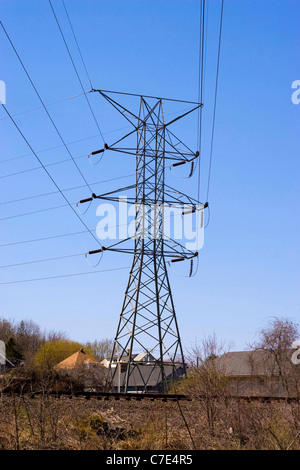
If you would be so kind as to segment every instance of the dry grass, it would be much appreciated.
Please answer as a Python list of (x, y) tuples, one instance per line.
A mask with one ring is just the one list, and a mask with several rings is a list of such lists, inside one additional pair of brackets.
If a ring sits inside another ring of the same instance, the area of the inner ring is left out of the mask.
[(188, 402), (180, 401), (180, 410), (177, 402), (144, 401), (109, 401), (87, 400), (79, 398), (55, 398), (45, 395), (33, 399), (28, 396), (22, 398), (2, 396), (0, 400), (0, 449), (28, 449), (109, 450), (125, 449), (130, 450), (156, 450), (173, 449), (178, 450), (201, 449), (238, 449), (283, 450), (287, 449), (300, 450), (299, 404), (284, 402), (265, 403), (229, 401), (218, 399), (214, 405), (213, 427), (207, 412), (207, 403), (198, 399)]

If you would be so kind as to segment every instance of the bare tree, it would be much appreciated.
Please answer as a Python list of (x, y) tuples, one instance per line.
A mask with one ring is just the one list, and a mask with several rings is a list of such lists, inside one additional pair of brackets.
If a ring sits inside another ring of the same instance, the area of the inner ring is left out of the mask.
[(275, 318), (269, 322), (268, 326), (260, 331), (258, 340), (250, 347), (255, 351), (264, 351), (264, 365), (266, 374), (269, 376), (271, 387), (279, 383), (288, 396), (294, 395), (298, 391), (299, 393), (300, 366), (293, 363), (291, 358), (293, 353), (292, 347), (293, 343), (300, 338), (300, 334), (298, 326), (293, 320)]
[(96, 341), (86, 343), (86, 347), (90, 349), (92, 352), (94, 356), (98, 361), (102, 361), (103, 359), (108, 358), (111, 354), (113, 347), (113, 340), (109, 339), (104, 339), (100, 340), (94, 340)]
[(23, 320), (17, 325), (15, 337), (16, 344), (18, 348), (22, 353), (26, 362), (32, 362), (35, 355), (39, 349), (41, 345), (43, 340), (43, 336), (39, 325), (31, 320)]
[(215, 359), (219, 356), (224, 353), (224, 344), (219, 344), (215, 335), (204, 339), (199, 347), (194, 348), (189, 359), (190, 367), (190, 371), (187, 379), (184, 385), (184, 391), (194, 400), (196, 399), (205, 413), (210, 434), (214, 436), (215, 430), (215, 425), (218, 419), (222, 400), (229, 395), (228, 381), (223, 371), (217, 367)]

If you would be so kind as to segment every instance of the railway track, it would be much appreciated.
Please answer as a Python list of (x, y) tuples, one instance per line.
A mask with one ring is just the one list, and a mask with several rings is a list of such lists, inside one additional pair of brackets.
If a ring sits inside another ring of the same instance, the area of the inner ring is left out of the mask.
[[(59, 391), (48, 391), (46, 395), (56, 398), (70, 398), (68, 399), (79, 398), (89, 400), (89, 399), (108, 401), (142, 401), (142, 400), (167, 402), (188, 401), (192, 401), (192, 398), (182, 394), (171, 394), (149, 393), (144, 393), (132, 392), (126, 393), (104, 392), (80, 391), (75, 392)], [(280, 402), (285, 401), (289, 403), (292, 402), (299, 402), (299, 398), (295, 397), (285, 397), (263, 396), (228, 396), (226, 397), (209, 397), (212, 398), (217, 398), (228, 401), (248, 401), (246, 402), (258, 401), (267, 403), (274, 402)], [(1, 393), (2, 396), (26, 396), (32, 398), (38, 397), (45, 394), (44, 392), (26, 392), (22, 394), (11, 391)], [(197, 396), (197, 400), (203, 400), (208, 397), (201, 397)]]
[[(148, 400), (150, 401), (159, 400), (163, 402), (173, 402), (185, 400), (186, 401), (191, 401), (187, 396), (180, 394), (170, 394), (148, 393), (143, 393), (131, 392), (127, 393), (101, 392), (90, 392), (86, 391), (82, 392), (72, 392), (72, 393), (61, 391), (56, 392), (50, 392), (47, 394), (58, 399), (63, 397), (72, 399), (73, 398), (80, 398), (88, 400), (92, 399), (96, 400), (111, 401), (137, 401)], [(42, 392), (34, 392), (30, 394), (32, 398), (40, 396)]]

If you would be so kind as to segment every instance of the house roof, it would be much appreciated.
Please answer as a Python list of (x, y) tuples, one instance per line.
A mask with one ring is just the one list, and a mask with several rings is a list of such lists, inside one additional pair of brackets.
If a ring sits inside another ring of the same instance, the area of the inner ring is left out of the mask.
[(86, 353), (83, 349), (83, 348), (78, 351), (56, 365), (56, 368), (61, 369), (74, 369), (87, 365), (92, 364), (96, 364), (100, 366), (101, 367), (103, 367), (98, 361), (91, 356)]
[[(245, 376), (256, 375), (263, 376), (268, 375), (271, 373), (276, 375), (278, 372), (278, 366), (275, 360), (275, 356), (273, 352), (266, 350), (254, 350), (252, 351), (244, 351), (228, 352), (214, 360), (214, 364), (220, 372), (228, 376)], [(286, 366), (291, 367), (291, 362), (289, 358), (291, 351), (282, 352), (282, 360)]]
[[(148, 357), (150, 361), (156, 361), (156, 359), (151, 354), (147, 352), (142, 352), (144, 353), (136, 353), (131, 355), (131, 360), (138, 362), (144, 362), (145, 359), (148, 360)], [(124, 355), (120, 358), (120, 362), (122, 362), (126, 363), (130, 360), (130, 356), (128, 355)], [(116, 354), (113, 358), (113, 362), (118, 362), (119, 359), (117, 355)], [(101, 362), (110, 362), (110, 358), (106, 358)]]
[[(158, 365), (146, 365), (134, 366), (130, 373), (128, 387), (144, 387), (146, 382), (147, 385), (152, 387), (157, 385), (162, 382), (162, 378), (161, 369)], [(125, 384), (126, 374), (126, 370), (119, 375), (115, 373), (114, 380), (114, 385), (117, 386), (120, 379), (120, 385), (122, 388)], [(168, 364), (164, 364), (164, 372), (167, 378), (171, 379), (173, 375), (173, 366)], [(183, 374), (183, 369), (181, 365), (176, 365), (174, 373), (176, 379)]]

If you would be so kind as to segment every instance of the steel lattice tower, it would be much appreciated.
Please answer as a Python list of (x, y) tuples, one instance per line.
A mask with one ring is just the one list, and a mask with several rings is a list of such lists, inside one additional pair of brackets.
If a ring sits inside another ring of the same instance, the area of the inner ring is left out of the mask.
[[(160, 366), (160, 379), (164, 385), (166, 381), (164, 365), (167, 361), (174, 365), (176, 361), (182, 363), (184, 368), (184, 359), (164, 255), (163, 225), (163, 214), (158, 208), (164, 204), (165, 157), (165, 133), (162, 101), (160, 100), (151, 108), (144, 98), (141, 97), (137, 135), (136, 171), (136, 215), (135, 220), (137, 236), (135, 240), (134, 256), (116, 335), (113, 353), (119, 352), (119, 362), (127, 355), (128, 361), (124, 389), (126, 393), (128, 386), (129, 378), (134, 368), (144, 367), (133, 361), (133, 354), (135, 350), (145, 350), (157, 358), (153, 366)], [(153, 204), (157, 207), (156, 219), (154, 225), (156, 233), (152, 233), (153, 238), (149, 237), (145, 211)], [(149, 374), (140, 374), (142, 380), (147, 384), (153, 370), (149, 367)]]
[[(200, 103), (193, 103), (193, 108), (169, 122), (165, 123), (162, 98), (139, 96), (139, 114), (135, 114), (113, 99), (108, 92), (97, 90), (102, 96), (132, 124), (134, 129), (116, 142), (92, 153), (93, 155), (108, 150), (135, 154), (136, 168), (135, 197), (127, 200), (135, 205), (135, 226), (134, 249), (119, 250), (133, 255), (133, 259), (113, 347), (110, 364), (115, 364), (111, 368), (112, 378), (116, 380), (116, 374), (120, 374), (120, 367), (125, 365), (126, 372), (119, 386), (126, 394), (131, 376), (139, 377), (142, 381), (145, 390), (155, 370), (155, 379), (162, 384), (162, 391), (166, 391), (178, 365), (185, 371), (186, 367), (168, 274), (166, 258), (176, 261), (191, 259), (198, 254), (165, 237), (164, 230), (164, 204), (188, 204), (194, 212), (197, 201), (166, 185), (165, 179), (166, 161), (171, 160), (174, 166), (189, 163), (193, 166), (193, 161), (199, 156), (199, 152), (193, 152), (168, 129), (173, 122), (202, 107)], [(121, 189), (80, 201), (84, 203), (95, 198), (116, 201), (114, 194), (128, 188)], [(120, 142), (136, 133), (136, 148), (120, 147)], [(146, 353), (148, 368), (136, 358), (136, 351)], [(91, 254), (102, 251), (118, 251), (117, 244), (89, 252)]]

